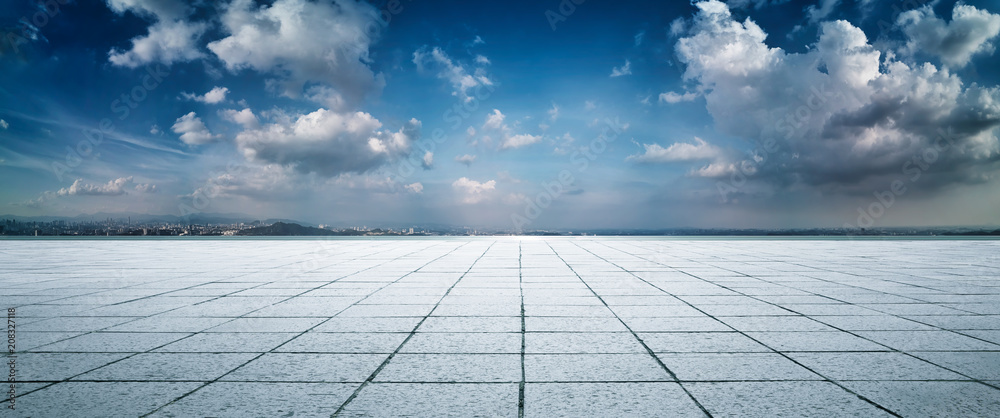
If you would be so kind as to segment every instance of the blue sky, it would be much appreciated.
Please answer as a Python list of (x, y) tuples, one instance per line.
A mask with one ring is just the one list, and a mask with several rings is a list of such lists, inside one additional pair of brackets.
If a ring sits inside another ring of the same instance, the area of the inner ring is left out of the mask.
[(174, 0), (16, 1), (0, 11), (0, 179), (0, 212), (22, 216), (117, 212), (184, 215), (199, 212), (232, 212), (329, 224), (430, 223), (509, 228), (807, 227), (1000, 224), (1000, 142), (1000, 61), (995, 53), (1000, 31), (1000, 9), (992, 1), (738, 1), (670, 2), (550, 0), (520, 2), (300, 0), (197, 2)]

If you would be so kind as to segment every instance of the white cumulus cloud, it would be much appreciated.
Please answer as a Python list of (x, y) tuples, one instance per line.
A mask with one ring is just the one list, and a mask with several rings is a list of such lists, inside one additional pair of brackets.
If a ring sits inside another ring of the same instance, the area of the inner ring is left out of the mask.
[(657, 144), (643, 144), (644, 150), (643, 154), (638, 154), (627, 157), (627, 160), (643, 163), (661, 163), (717, 159), (723, 157), (724, 153), (720, 148), (708, 143), (701, 138), (695, 137), (695, 143), (691, 143), (677, 142), (665, 148)]
[(424, 155), (422, 159), (422, 164), (423, 168), (428, 169), (429, 169), (433, 168), (434, 162), (433, 158), (434, 158), (433, 152), (427, 151)]
[(339, 111), (355, 108), (368, 95), (380, 92), (384, 85), (384, 76), (375, 74), (369, 67), (369, 46), (378, 39), (372, 39), (366, 31), (368, 27), (381, 28), (378, 10), (368, 2), (340, 1), (277, 0), (270, 4), (258, 4), (252, 0), (235, 0), (225, 6), (220, 19), (226, 37), (208, 44), (208, 48), (233, 72), (248, 69), (275, 76), (268, 84), (287, 97), (299, 98), (306, 83), (320, 83), (321, 95), (316, 90), (309, 96), (322, 100), (323, 105)]
[(259, 124), (259, 120), (250, 108), (245, 108), (239, 111), (232, 109), (228, 109), (220, 111), (220, 116), (224, 119), (238, 124), (248, 128), (256, 128)]
[(225, 87), (220, 87), (216, 86), (208, 92), (202, 95), (199, 95), (191, 93), (182, 92), (181, 95), (184, 99), (195, 101), (207, 104), (217, 104), (225, 101), (226, 97), (229, 92), (229, 89)]
[(540, 142), (542, 140), (542, 136), (538, 135), (520, 134), (516, 135), (509, 135), (504, 137), (501, 143), (501, 149), (519, 148)]
[(191, 112), (177, 119), (172, 127), (173, 132), (180, 135), (181, 141), (189, 145), (200, 145), (215, 141), (221, 137), (218, 135), (213, 135), (201, 119), (197, 116), (195, 112)]
[(281, 118), (275, 123), (263, 125), (257, 128), (244, 130), (235, 137), (237, 146), (249, 160), (289, 166), (302, 173), (315, 173), (331, 177), (346, 173), (363, 173), (410, 153), (412, 143), (419, 138), (421, 123), (413, 118), (397, 131), (382, 130), (382, 123), (369, 114), (362, 112), (340, 113), (325, 109), (319, 109), (309, 114)]
[(156, 186), (149, 184), (134, 184), (134, 177), (130, 176), (115, 179), (103, 184), (94, 184), (86, 183), (81, 179), (76, 179), (70, 187), (62, 188), (54, 193), (58, 196), (80, 195), (95, 196), (115, 196), (127, 194), (130, 191), (149, 193), (156, 191)]
[[(994, 129), (1000, 124), (1000, 88), (972, 84), (967, 87), (957, 75), (928, 63), (908, 64), (886, 56), (872, 45), (862, 30), (843, 20), (820, 23), (817, 42), (803, 53), (790, 53), (766, 43), (767, 35), (753, 20), (736, 21), (725, 4), (714, 0), (695, 3), (698, 11), (686, 36), (676, 43), (677, 58), (685, 67), (684, 78), (702, 91), (718, 131), (758, 144), (775, 141), (777, 150), (760, 167), (756, 178), (776, 186), (800, 185), (868, 189), (899, 173), (906, 162), (933, 145), (941, 132), (951, 132), (952, 152), (942, 153), (933, 166), (937, 185), (981, 179), (991, 168), (1000, 151)], [(721, 161), (704, 169), (706, 176), (723, 174), (736, 161)]]
[(973, 56), (980, 53), (992, 54), (995, 46), (990, 42), (1000, 34), (1000, 15), (957, 2), (954, 7), (951, 22), (947, 22), (936, 16), (931, 4), (902, 13), (897, 20), (908, 39), (905, 50), (911, 54), (922, 52), (939, 57), (944, 64), (954, 68), (961, 68), (968, 64)]
[(198, 41), (208, 28), (207, 23), (187, 21), (187, 17), (193, 10), (182, 0), (160, 0), (150, 1), (128, 0), (107, 0), (110, 9), (120, 15), (130, 11), (143, 18), (156, 21), (148, 29), (147, 35), (131, 39), (132, 47), (127, 50), (112, 49), (109, 53), (109, 61), (115, 65), (133, 68), (153, 62), (159, 62), (169, 65), (176, 62), (185, 62), (204, 57), (204, 53), (199, 50)]
[(543, 137), (539, 135), (521, 134), (514, 134), (511, 127), (505, 123), (506, 117), (500, 110), (494, 108), (493, 112), (489, 113), (483, 127), (484, 130), (497, 132), (500, 136), (500, 149), (507, 149), (518, 148), (540, 142)]
[(484, 129), (501, 129), (504, 123), (506, 117), (499, 109), (494, 109), (492, 113), (488, 114), (486, 121), (483, 126)]
[(463, 177), (453, 182), (452, 187), (459, 193), (462, 203), (469, 204), (473, 204), (478, 203), (488, 198), (495, 189), (496, 181), (492, 180), (480, 182)]
[(477, 157), (476, 155), (464, 154), (465, 155), (457, 156), (454, 159), (455, 163), (456, 162), (469, 166), (475, 161)]
[(683, 94), (679, 94), (675, 92), (666, 92), (660, 94), (658, 99), (660, 103), (665, 103), (674, 104), (682, 102), (692, 101), (699, 96), (697, 95), (699, 94), (687, 92)]

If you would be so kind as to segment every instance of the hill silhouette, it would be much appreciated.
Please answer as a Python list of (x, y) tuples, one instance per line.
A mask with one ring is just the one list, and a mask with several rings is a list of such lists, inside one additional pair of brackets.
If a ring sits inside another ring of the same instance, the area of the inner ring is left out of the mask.
[(240, 230), (237, 235), (250, 236), (321, 236), (344, 235), (360, 235), (360, 233), (353, 231), (334, 231), (318, 228), (299, 225), (294, 223), (277, 222), (273, 224)]

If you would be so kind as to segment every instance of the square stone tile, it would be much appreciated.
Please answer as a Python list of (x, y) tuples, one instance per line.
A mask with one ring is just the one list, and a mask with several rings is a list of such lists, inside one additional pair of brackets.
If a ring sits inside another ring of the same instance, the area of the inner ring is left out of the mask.
[(417, 332), (473, 332), (477, 333), (490, 332), (521, 332), (521, 317), (476, 317), (472, 316), (458, 317), (441, 317), (433, 316), (427, 318), (419, 328)]
[(1000, 352), (995, 351), (991, 352), (912, 352), (915, 356), (929, 361), (933, 363), (956, 371), (976, 379), (985, 380), (1000, 380)]
[(799, 304), (801, 305), (788, 306), (787, 308), (802, 315), (811, 316), (881, 316), (886, 314), (868, 307), (850, 304)]
[(868, 331), (864, 332), (857, 332), (857, 334), (898, 350), (905, 351), (948, 351), (971, 350), (1000, 350), (1000, 345), (987, 342), (953, 332), (947, 331), (883, 331), (879, 332)]
[(147, 414), (202, 385), (197, 382), (63, 382), (26, 395), (17, 399), (17, 416), (46, 416), (57, 417), (66, 416), (69, 410), (73, 416), (140, 416)]
[(844, 416), (889, 417), (888, 413), (829, 382), (811, 381), (807, 382), (735, 382), (689, 383), (685, 385), (699, 401), (713, 416), (753, 417), (778, 416)]
[(723, 354), (701, 353), (684, 353), (682, 354), (657, 354), (658, 358), (674, 373), (680, 381), (732, 381), (755, 380), (823, 380), (820, 376), (776, 353), (729, 353)]
[(925, 303), (908, 303), (906, 304), (876, 304), (858, 305), (866, 308), (894, 315), (960, 315), (967, 312), (940, 305)]
[(329, 353), (392, 353), (399, 347), (409, 334), (401, 333), (321, 333), (309, 332), (290, 341), (275, 350), (277, 352)]
[(907, 318), (936, 327), (943, 328), (949, 330), (1000, 330), (1000, 315), (935, 315), (931, 316), (907, 316)]
[[(17, 378), (19, 382), (44, 381), (60, 381), (122, 359), (129, 355), (125, 353), (26, 353), (17, 355), (15, 361)], [(6, 355), (4, 362), (8, 361)]]
[(529, 383), (525, 385), (525, 417), (635, 416), (704, 417), (703, 413), (677, 383), (662, 382), (650, 383)]
[(439, 305), (434, 311), (432, 316), (469, 316), (473, 317), (486, 316), (504, 316), (506, 317), (519, 316), (521, 312), (520, 304), (509, 303), (500, 305), (496, 304), (478, 305)]
[(158, 314), (173, 310), (186, 305), (186, 303), (178, 303), (173, 305), (167, 304), (152, 304), (145, 301), (136, 301), (117, 305), (110, 305), (102, 306), (89, 310), (75, 313), (75, 315), (82, 316), (88, 316), (111, 317), (115, 316), (122, 317), (144, 317)]
[(192, 333), (199, 332), (229, 321), (229, 318), (220, 318), (206, 317), (194, 319), (190, 318), (176, 317), (158, 315), (152, 317), (140, 319), (104, 329), (110, 332), (187, 332)]
[(79, 332), (38, 332), (16, 331), (16, 351), (22, 353), (33, 349), (42, 346), (84, 334)]
[(715, 319), (708, 317), (672, 317), (668, 318), (631, 318), (623, 319), (634, 332), (709, 332), (732, 331), (732, 329), (721, 322)]
[(31, 322), (20, 326), (18, 331), (33, 332), (67, 332), (84, 333), (108, 329), (116, 325), (139, 319), (134, 317), (119, 317), (60, 317)]
[(738, 352), (772, 352), (772, 350), (739, 333), (733, 332), (713, 332), (709, 333), (693, 332), (683, 332), (679, 333), (639, 333), (640, 338), (656, 353), (685, 353), (689, 352), (693, 353)]
[(455, 353), (478, 354), (521, 354), (521, 333), (417, 333), (401, 348), (400, 353)]
[(428, 315), (435, 306), (430, 304), (418, 305), (396, 305), (358, 305), (352, 306), (339, 314), (338, 317), (361, 317), (365, 318), (372, 317), (411, 317), (416, 316), (420, 317)]
[(689, 306), (681, 304), (672, 304), (670, 305), (612, 305), (611, 308), (620, 318), (649, 317), (705, 317), (705, 314)]
[(532, 316), (580, 317), (614, 317), (614, 313), (605, 306), (601, 305), (584, 306), (576, 305), (525, 305), (525, 315)]
[(200, 333), (166, 345), (153, 351), (156, 352), (194, 352), (217, 353), (260, 353), (269, 351), (296, 336), (298, 333)]
[(844, 382), (846, 386), (857, 393), (903, 416), (977, 417), (1000, 416), (1000, 391), (978, 383), (965, 382), (864, 382)]
[(183, 338), (192, 334), (186, 333), (132, 333), (110, 332), (98, 332), (83, 335), (54, 343), (37, 347), (31, 351), (58, 352), (144, 352)]
[(597, 354), (601, 353), (620, 354), (635, 354), (648, 353), (645, 349), (632, 334), (627, 332), (605, 333), (533, 333), (529, 332), (525, 336), (526, 347), (525, 352), (529, 354)]
[(835, 331), (837, 330), (823, 323), (808, 317), (800, 316), (745, 316), (741, 317), (718, 317), (716, 318), (737, 330), (746, 332), (751, 331)]
[(926, 330), (937, 330), (934, 327), (904, 318), (886, 315), (878, 315), (876, 316), (817, 316), (813, 319), (847, 331), (903, 331)]
[(331, 416), (360, 384), (326, 383), (267, 383), (245, 382), (214, 382), (188, 396), (165, 407), (151, 416), (158, 417), (182, 417), (203, 416), (240, 418), (250, 416)]
[(359, 298), (349, 297), (338, 298), (332, 297), (299, 297), (290, 300), (275, 304), (247, 314), (247, 317), (316, 317), (327, 318), (332, 317), (351, 306)]
[(525, 369), (526, 381), (533, 382), (571, 382), (584, 381), (589, 382), (642, 381), (669, 381), (673, 380), (656, 362), (649, 354), (536, 354), (525, 356)]
[(1000, 344), (1000, 330), (970, 330), (968, 331), (960, 331), (960, 333), (976, 338), (997, 344)]
[(229, 353), (225, 354), (209, 353), (143, 353), (128, 358), (74, 378), (77, 380), (130, 381), (152, 380), (161, 381), (209, 381), (217, 378), (255, 357), (253, 353)]
[(467, 384), (459, 383), (442, 384), (430, 383), (417, 384), (401, 383), (382, 383), (376, 382), (365, 387), (354, 400), (346, 405), (340, 416), (357, 417), (382, 416), (388, 413), (412, 416), (479, 417), (518, 417), (518, 385), (514, 383)]
[(707, 314), (715, 317), (726, 316), (780, 316), (797, 315), (797, 314), (781, 307), (768, 304), (762, 302), (760, 303), (750, 304), (744, 305), (740, 304), (726, 305), (702, 305), (697, 307)]
[(836, 332), (748, 332), (747, 335), (776, 350), (784, 352), (789, 351), (889, 351), (888, 348), (845, 332), (834, 331)]
[(520, 356), (511, 354), (401, 354), (396, 355), (378, 375), (374, 381), (379, 382), (474, 382), (483, 383), (506, 382), (517, 382), (521, 380)]
[(553, 317), (525, 317), (525, 323), (526, 331), (531, 332), (538, 332), (542, 331), (555, 332), (626, 332), (629, 330), (616, 318), (575, 318)]
[[(30, 393), (55, 384), (51, 382), (18, 382), (14, 383), (16, 396), (18, 399), (23, 396), (30, 394)], [(9, 402), (9, 398), (5, 397), (0, 403), (0, 408), (2, 408), (8, 413), (12, 412), (8, 409)], [(8, 384), (5, 388), (8, 392), (10, 388)], [(9, 392), (4, 394), (9, 396)]]
[(408, 333), (413, 331), (423, 317), (353, 317), (349, 318), (343, 317), (334, 317), (313, 328), (312, 332), (360, 332), (364, 333), (371, 332)]
[(964, 377), (932, 364), (925, 362), (902, 353), (890, 352), (870, 352), (866, 353), (789, 353), (790, 357), (820, 374), (834, 380), (877, 380), (881, 381), (896, 380), (966, 380)]
[(389, 355), (383, 354), (311, 354), (289, 353), (267, 353), (220, 379), (226, 381), (289, 382), (362, 382), (369, 377)]
[(205, 330), (205, 332), (221, 332), (225, 333), (238, 332), (269, 333), (267, 332), (303, 332), (315, 326), (323, 321), (323, 319), (317, 318), (269, 318), (262, 317), (258, 318), (237, 318), (230, 321)]

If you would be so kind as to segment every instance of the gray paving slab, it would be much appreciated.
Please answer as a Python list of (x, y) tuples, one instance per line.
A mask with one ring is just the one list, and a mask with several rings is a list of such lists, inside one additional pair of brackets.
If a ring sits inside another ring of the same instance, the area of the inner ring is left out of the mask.
[(880, 382), (845, 382), (846, 386), (857, 393), (903, 416), (979, 417), (1000, 416), (1000, 397), (997, 390), (978, 383), (964, 382), (904, 382), (882, 381)]
[(828, 332), (814, 332), (810, 331), (800, 332), (769, 331), (767, 332), (749, 332), (745, 334), (778, 351), (826, 351), (839, 352), (862, 351), (886, 351), (890, 349), (851, 333), (838, 331)]
[(479, 333), (488, 332), (520, 332), (521, 328), (521, 317), (467, 317), (430, 317), (425, 320), (417, 331), (420, 332), (444, 332), (448, 333), (459, 332), (475, 332)]
[(531, 354), (637, 354), (646, 353), (646, 350), (632, 334), (627, 332), (601, 333), (538, 333), (530, 332), (525, 335), (525, 352)]
[(325, 353), (391, 353), (395, 351), (408, 335), (403, 333), (319, 333), (309, 332), (287, 342), (274, 350), (276, 352)]
[(483, 417), (518, 417), (518, 385), (511, 383), (470, 384), (454, 383), (445, 384), (437, 383), (412, 384), (408, 383), (374, 383), (365, 387), (354, 400), (346, 405), (340, 416), (354, 417), (386, 415), (386, 411), (399, 411), (398, 415), (464, 417), (476, 416)]
[(539, 354), (537, 355), (526, 355), (524, 360), (525, 372), (525, 379), (530, 382), (558, 382), (581, 381), (591, 382), (644, 381), (670, 381), (674, 380), (658, 364), (649, 354)]
[(185, 397), (170, 404), (150, 416), (157, 417), (185, 417), (202, 416), (239, 418), (253, 416), (331, 416), (360, 384), (326, 383), (271, 383), (249, 382), (214, 382)]
[(864, 331), (857, 334), (895, 349), (903, 351), (958, 351), (981, 350), (1000, 350), (1000, 345), (948, 331)]
[(737, 381), (760, 380), (822, 380), (822, 377), (786, 358), (776, 353), (673, 353), (671, 354), (657, 354), (658, 358), (671, 370), (676, 374), (678, 381)]
[(18, 409), (11, 416), (163, 416), (316, 416), (470, 416), (703, 416), (702, 407), (714, 416), (881, 416), (1000, 416), (1000, 265), (998, 241), (669, 240), (665, 239), (477, 237), (473, 238), (385, 240), (147, 241), (0, 241), (0, 305), (17, 308), (16, 392)]
[(73, 380), (94, 381), (210, 381), (218, 378), (255, 357), (252, 353), (142, 353), (100, 368), (77, 377)]
[(153, 352), (194, 352), (217, 353), (236, 353), (241, 352), (260, 353), (269, 351), (300, 334), (297, 333), (260, 333), (244, 332), (242, 333), (199, 333), (158, 348)]
[(980, 352), (942, 352), (912, 352), (915, 356), (941, 366), (951, 369), (975, 379), (986, 380), (1000, 380), (1000, 351)]
[(968, 378), (938, 366), (902, 353), (892, 352), (868, 352), (864, 353), (850, 352), (830, 353), (789, 353), (790, 357), (807, 367), (830, 379), (837, 380), (877, 380), (881, 381), (902, 380), (968, 380)]
[(15, 411), (5, 410), (11, 416), (38, 417), (82, 416), (91, 417), (130, 417), (140, 416), (151, 412), (201, 385), (193, 382), (63, 382), (25, 395), (17, 400)]
[(20, 382), (42, 381), (47, 382), (61, 381), (69, 378), (106, 365), (127, 357), (128, 353), (25, 353), (17, 356), (16, 360), (19, 373), (17, 377)]
[(407, 333), (412, 331), (421, 321), (422, 317), (371, 317), (367, 318), (363, 317), (334, 317), (320, 324), (311, 330), (314, 332), (363, 332), (374, 333), (378, 332), (399, 333)]
[(220, 380), (229, 381), (290, 382), (363, 382), (382, 362), (388, 356), (383, 354), (321, 354), (299, 353), (267, 353), (223, 377)]
[(525, 388), (525, 417), (639, 416), (704, 417), (704, 413), (677, 383), (660, 382), (644, 383), (528, 383)]
[(521, 350), (521, 344), (522, 338), (520, 333), (417, 333), (400, 349), (400, 353), (455, 353), (478, 354), (519, 354)]
[(734, 332), (677, 332), (675, 333), (640, 333), (639, 336), (652, 351), (659, 353), (668, 353), (672, 352), (683, 353), (696, 353), (739, 352), (773, 352), (773, 350), (740, 333)]
[(57, 352), (143, 352), (193, 335), (189, 333), (141, 333), (119, 332), (97, 332), (86, 334), (34, 348), (32, 351)]
[(889, 417), (888, 413), (829, 382), (814, 381), (816, 382), (732, 382), (690, 383), (686, 385), (692, 393), (713, 416), (728, 417), (749, 417), (792, 416), (802, 417), (817, 416), (845, 416)]
[(509, 354), (397, 354), (376, 377), (376, 382), (517, 382), (521, 380), (520, 361), (520, 356)]

